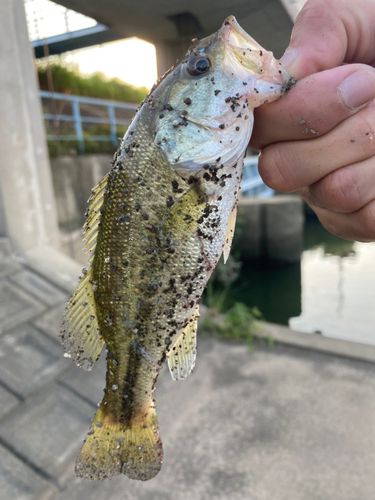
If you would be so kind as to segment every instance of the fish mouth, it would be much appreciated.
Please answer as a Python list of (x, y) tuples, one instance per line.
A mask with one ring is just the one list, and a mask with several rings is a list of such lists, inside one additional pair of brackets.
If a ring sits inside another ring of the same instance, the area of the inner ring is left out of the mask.
[(274, 57), (272, 52), (266, 50), (260, 45), (240, 26), (235, 17), (231, 15), (227, 17), (219, 31), (219, 35), (224, 44), (230, 49), (241, 66), (252, 73), (252, 79), (255, 75), (259, 75), (259, 80), (268, 81), (280, 86), (280, 91), (284, 94), (295, 82)]

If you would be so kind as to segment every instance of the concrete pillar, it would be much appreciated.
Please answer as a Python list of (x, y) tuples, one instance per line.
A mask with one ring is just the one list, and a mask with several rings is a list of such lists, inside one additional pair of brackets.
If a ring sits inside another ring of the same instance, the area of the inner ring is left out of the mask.
[(1, 189), (0, 191), (0, 238), (5, 237), (6, 237), (7, 233), (6, 219), (5, 218), (4, 208), (2, 200)]
[(291, 263), (300, 261), (303, 245), (303, 228), (304, 224), (303, 203), (299, 197), (294, 195), (283, 195), (264, 199), (240, 197), (238, 207), (238, 230), (235, 234), (236, 249), (240, 250), (242, 259), (256, 259), (261, 257), (272, 261), (287, 262)]
[(0, 70), (0, 189), (8, 236), (14, 248), (25, 251), (45, 244), (59, 247), (59, 237), (56, 208), (53, 189), (37, 82), (34, 68), (32, 51), (28, 37), (23, 0), (1, 0), (0, 19), (0, 45), (1, 49)]
[(239, 200), (237, 212), (237, 220), (233, 245), (241, 250), (241, 257), (243, 256), (247, 259), (260, 259), (263, 255), (264, 226), (263, 221), (262, 204), (259, 203), (259, 199), (254, 198), (240, 197)]
[(157, 69), (158, 77), (161, 76), (175, 64), (177, 59), (182, 59), (191, 44), (191, 40), (183, 40), (185, 41), (162, 42), (155, 44), (157, 64)]
[(278, 261), (291, 262), (297, 262), (300, 260), (303, 247), (303, 229), (304, 223), (303, 202), (299, 197), (291, 195), (286, 196), (277, 196), (268, 199), (268, 203), (264, 204), (265, 214), (265, 235), (267, 243), (267, 254), (269, 259)]

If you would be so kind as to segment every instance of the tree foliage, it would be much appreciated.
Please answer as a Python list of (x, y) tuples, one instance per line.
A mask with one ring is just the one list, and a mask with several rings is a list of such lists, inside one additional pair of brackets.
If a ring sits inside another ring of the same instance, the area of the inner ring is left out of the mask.
[[(49, 67), (51, 71), (54, 91), (56, 92), (91, 97), (127, 102), (141, 103), (148, 91), (146, 87), (137, 88), (124, 82), (117, 78), (107, 79), (105, 75), (99, 72), (86, 76), (82, 75), (78, 71), (67, 68), (57, 63), (53, 63)], [(37, 68), (40, 90), (51, 90), (48, 85), (48, 65), (38, 65)]]

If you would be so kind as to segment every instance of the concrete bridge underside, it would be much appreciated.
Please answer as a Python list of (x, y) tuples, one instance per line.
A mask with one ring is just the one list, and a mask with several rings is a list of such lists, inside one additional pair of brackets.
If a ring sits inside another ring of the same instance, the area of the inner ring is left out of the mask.
[(217, 30), (228, 15), (235, 15), (242, 27), (262, 45), (275, 53), (276, 57), (280, 57), (288, 44), (292, 27), (292, 21), (284, 6), (288, 6), (288, 0), (237, 0), (230, 2), (223, 0), (206, 0), (202, 1), (192, 0), (161, 1), (145, 0), (130, 1), (118, 0), (108, 0), (104, 2), (97, 0), (57, 0), (59, 4), (93, 18), (107, 26), (114, 32), (126, 38), (136, 36), (156, 45), (159, 74), (163, 74), (184, 53), (192, 38), (201, 38), (208, 35)]

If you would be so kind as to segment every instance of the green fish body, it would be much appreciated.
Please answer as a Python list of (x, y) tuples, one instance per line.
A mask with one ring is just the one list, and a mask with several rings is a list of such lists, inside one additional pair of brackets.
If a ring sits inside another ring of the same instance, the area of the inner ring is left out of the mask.
[(91, 266), (84, 274), (66, 309), (60, 336), (68, 355), (80, 366), (89, 370), (98, 357), (105, 342), (107, 349), (107, 370), (105, 394), (93, 421), (76, 463), (76, 475), (89, 479), (99, 480), (123, 473), (133, 479), (147, 480), (155, 476), (161, 468), (163, 455), (153, 396), (154, 387), (163, 361), (167, 359), (173, 380), (182, 380), (190, 374), (195, 364), (197, 320), (201, 295), (214, 268), (223, 252), (225, 261), (229, 253), (236, 217), (236, 206), (244, 155), (252, 131), (254, 106), (277, 99), (290, 85), (290, 77), (273, 57), (245, 33), (231, 15), (217, 33), (195, 44), (180, 63), (166, 74), (145, 99), (115, 155), (111, 171), (94, 189), (90, 199), (85, 228), (86, 245), (92, 253)]

